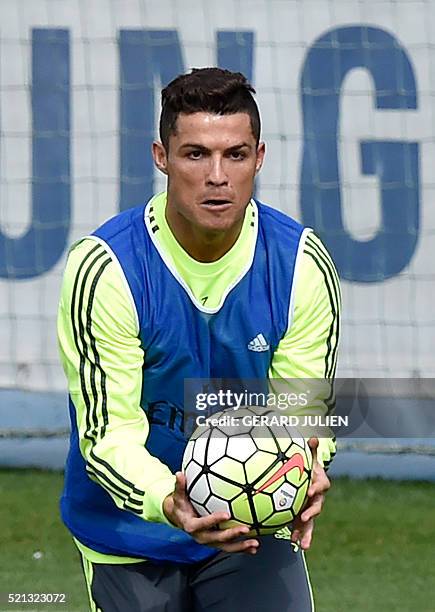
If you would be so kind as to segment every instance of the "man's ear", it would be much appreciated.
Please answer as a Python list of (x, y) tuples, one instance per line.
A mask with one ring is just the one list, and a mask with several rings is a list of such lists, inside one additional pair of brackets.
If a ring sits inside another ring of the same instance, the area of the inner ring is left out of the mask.
[(260, 171), (263, 164), (265, 153), (265, 144), (264, 142), (260, 142), (257, 148), (256, 159), (256, 168), (255, 172), (257, 175), (259, 171)]
[(154, 141), (152, 147), (152, 152), (155, 165), (163, 174), (167, 175), (167, 155), (166, 150), (161, 142)]

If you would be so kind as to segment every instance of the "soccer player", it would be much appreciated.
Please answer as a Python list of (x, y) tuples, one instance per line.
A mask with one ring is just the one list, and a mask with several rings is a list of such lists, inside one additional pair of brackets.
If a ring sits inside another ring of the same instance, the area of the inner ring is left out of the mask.
[[(92, 610), (105, 612), (186, 611), (237, 612), (242, 609), (287, 612), (308, 612), (314, 608), (303, 552), (311, 543), (314, 517), (320, 513), (329, 481), (325, 471), (336, 449), (333, 439), (310, 439), (315, 461), (307, 505), (292, 527), (293, 537), (301, 546), (292, 546), (285, 533), (259, 539), (247, 536), (247, 527), (215, 529), (228, 516), (221, 512), (198, 518), (186, 495), (184, 478), (179, 471), (186, 441), (182, 431), (183, 383), (186, 378), (311, 378), (332, 380), (336, 369), (340, 298), (337, 276), (330, 257), (315, 234), (287, 216), (252, 198), (255, 177), (262, 165), (266, 147), (260, 140), (260, 119), (252, 88), (242, 74), (209, 67), (179, 76), (163, 90), (159, 141), (152, 144), (156, 167), (167, 176), (167, 192), (156, 195), (147, 203), (119, 214), (72, 247), (67, 262), (59, 310), (58, 329), (62, 360), (69, 387), (72, 432), (60, 513), (81, 554)], [(330, 397), (316, 398), (324, 414), (329, 410)]]

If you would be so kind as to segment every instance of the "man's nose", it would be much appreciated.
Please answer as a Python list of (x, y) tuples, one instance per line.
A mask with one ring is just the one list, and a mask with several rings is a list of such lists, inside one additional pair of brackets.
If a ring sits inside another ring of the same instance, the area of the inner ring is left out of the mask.
[(225, 171), (222, 158), (218, 157), (214, 157), (216, 158), (211, 158), (209, 170), (207, 178), (207, 182), (209, 185), (220, 186), (224, 185), (228, 183), (228, 178)]

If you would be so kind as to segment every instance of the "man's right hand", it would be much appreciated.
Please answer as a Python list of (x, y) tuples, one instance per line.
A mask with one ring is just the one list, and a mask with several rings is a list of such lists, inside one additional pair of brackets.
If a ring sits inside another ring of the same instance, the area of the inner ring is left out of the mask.
[(170, 522), (192, 536), (198, 543), (217, 548), (226, 552), (244, 552), (250, 554), (255, 554), (259, 545), (259, 541), (254, 539), (239, 540), (250, 532), (248, 526), (240, 526), (219, 530), (217, 526), (230, 518), (229, 514), (224, 512), (216, 512), (203, 517), (199, 517), (187, 496), (185, 475), (181, 472), (177, 472), (174, 492), (166, 497), (163, 502), (163, 511)]

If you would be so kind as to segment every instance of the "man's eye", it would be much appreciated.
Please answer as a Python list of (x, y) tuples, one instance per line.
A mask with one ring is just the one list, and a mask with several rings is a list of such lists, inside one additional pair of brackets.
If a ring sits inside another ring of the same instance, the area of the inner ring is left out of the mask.
[(202, 151), (196, 150), (198, 151), (191, 151), (188, 156), (189, 156), (190, 159), (197, 160), (201, 158), (202, 156)]
[(240, 152), (232, 152), (231, 155), (231, 159), (238, 161), (239, 160), (243, 160), (245, 157), (244, 153)]

